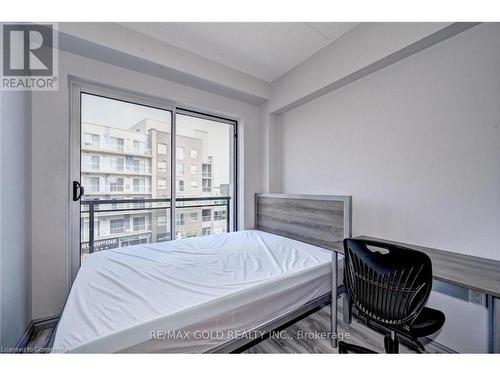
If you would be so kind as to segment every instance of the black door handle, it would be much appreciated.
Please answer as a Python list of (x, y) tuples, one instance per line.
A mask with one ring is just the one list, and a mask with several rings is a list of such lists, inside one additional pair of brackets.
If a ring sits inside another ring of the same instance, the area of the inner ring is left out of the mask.
[(84, 194), (84, 187), (78, 182), (77, 181), (73, 181), (73, 201), (78, 201)]

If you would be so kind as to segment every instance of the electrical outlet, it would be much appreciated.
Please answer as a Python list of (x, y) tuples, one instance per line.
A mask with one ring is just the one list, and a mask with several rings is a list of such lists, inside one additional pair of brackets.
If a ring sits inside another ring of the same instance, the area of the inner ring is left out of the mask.
[(477, 291), (471, 290), (469, 290), (469, 299), (468, 297), (469, 302), (479, 305), (484, 306), (486, 306), (486, 301), (485, 294)]

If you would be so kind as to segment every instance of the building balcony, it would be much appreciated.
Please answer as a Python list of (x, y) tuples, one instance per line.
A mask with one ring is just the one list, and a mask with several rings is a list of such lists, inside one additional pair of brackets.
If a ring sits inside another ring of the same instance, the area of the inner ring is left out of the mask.
[(149, 195), (153, 192), (152, 191), (151, 187), (145, 187), (145, 188), (137, 190), (133, 189), (123, 190), (108, 189), (96, 190), (85, 189), (85, 195), (88, 196), (109, 195), (111, 196), (115, 195), (119, 196), (124, 195)]
[(120, 148), (122, 147), (114, 147), (110, 145), (105, 145), (95, 146), (82, 144), (81, 148), (82, 152), (89, 152), (94, 154), (99, 153), (103, 154), (122, 155), (142, 157), (151, 158), (152, 154), (151, 153), (151, 149), (147, 149), (143, 151), (139, 151), (132, 148), (126, 147)]
[(133, 168), (114, 169), (106, 168), (94, 168), (90, 165), (83, 164), (81, 172), (83, 173), (96, 174), (110, 174), (114, 175), (133, 176), (152, 176), (152, 171), (150, 167), (137, 169)]

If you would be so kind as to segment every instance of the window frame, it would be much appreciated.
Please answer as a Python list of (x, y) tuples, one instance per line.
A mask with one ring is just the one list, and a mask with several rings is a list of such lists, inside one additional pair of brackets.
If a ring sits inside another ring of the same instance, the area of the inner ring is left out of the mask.
[[(177, 180), (176, 181), (176, 191), (183, 192), (185, 191), (185, 180), (183, 179), (179, 179)], [(182, 188), (181, 190), (181, 186), (182, 184)]]
[[(133, 232), (144, 231), (146, 230), (146, 217), (144, 216), (134, 216), (132, 219), (132, 224)], [(143, 229), (136, 229), (136, 219), (142, 219), (140, 226)]]
[[(167, 216), (160, 213), (160, 214), (157, 215), (157, 226), (166, 226), (167, 224)], [(162, 218), (161, 222), (160, 219), (160, 218)]]
[[(124, 172), (125, 170), (125, 158), (121, 156), (112, 156), (110, 159), (110, 169), (114, 172)], [(121, 168), (117, 168), (120, 166), (121, 166)]]
[[(168, 169), (167, 161), (165, 160), (158, 160), (157, 163), (157, 171), (160, 173), (167, 173)], [(160, 168), (160, 164), (162, 165)], [(165, 165), (164, 167), (162, 166)]]
[[(87, 175), (88, 176), (83, 176), (83, 180), (88, 179), (92, 181), (89, 185), (88, 183), (89, 186), (93, 186), (92, 187), (89, 192), (92, 193), (100, 193), (100, 178), (99, 176)], [(94, 189), (95, 184), (94, 183), (94, 179), (97, 179), (97, 190)]]
[(216, 221), (226, 220), (227, 218), (227, 213), (225, 209), (220, 209), (218, 210), (214, 210), (213, 213), (213, 220)]
[[(112, 193), (121, 193), (125, 192), (125, 179), (122, 177), (118, 177), (112, 176), (110, 177), (109, 188), (109, 192)], [(117, 188), (121, 186), (121, 190)], [(112, 182), (112, 180), (115, 180), (115, 182)]]
[(176, 220), (176, 225), (181, 226), (185, 225), (185, 213), (183, 212), (178, 212), (180, 213), (176, 213), (176, 217), (175, 222)]
[[(132, 180), (132, 189), (134, 193), (146, 193), (146, 181), (144, 177), (133, 177)], [(136, 182), (138, 182), (137, 186), (136, 186)], [(135, 188), (138, 187), (138, 190)]]
[[(119, 152), (124, 152), (125, 150), (125, 139), (121, 137), (111, 136), (109, 138), (110, 142), (110, 146), (114, 146), (112, 147), (112, 151)], [(119, 148), (118, 146), (120, 142), (118, 141), (121, 141), (121, 144)]]
[[(110, 230), (109, 231), (110, 235), (113, 234), (123, 234), (123, 233), (125, 229), (125, 221), (122, 217), (121, 219), (110, 219), (109, 222), (109, 226)], [(116, 221), (121, 221), (122, 225), (121, 226), (121, 231), (119, 232), (115, 232), (113, 231), (111, 223), (114, 222), (118, 222)]]
[[(99, 150), (100, 148), (100, 134), (85, 132), (87, 133), (84, 133), (84, 142), (83, 142), (86, 148), (90, 150)], [(94, 137), (97, 137), (97, 147), (95, 147)], [(89, 138), (86, 136), (90, 136), (90, 142), (87, 142), (87, 140), (85, 138)], [(88, 147), (87, 145), (88, 143)]]
[[(91, 170), (95, 171), (99, 171), (100, 169), (100, 160), (101, 158), (97, 155), (90, 155), (90, 158)], [(94, 162), (96, 159), (97, 161), (97, 163), (95, 165)]]
[[(167, 155), (169, 154), (168, 149), (168, 145), (165, 143), (158, 143), (157, 146), (157, 154), (163, 155)], [(162, 149), (163, 147), (164, 145), (165, 151), (166, 152), (160, 152), (160, 145)]]
[[(201, 213), (202, 218), (202, 222), (211, 222), (212, 220), (212, 210), (211, 208), (207, 208), (203, 209), (202, 207), (202, 215)], [(204, 210), (205, 212), (208, 211), (209, 213), (209, 215), (208, 216), (203, 214)]]

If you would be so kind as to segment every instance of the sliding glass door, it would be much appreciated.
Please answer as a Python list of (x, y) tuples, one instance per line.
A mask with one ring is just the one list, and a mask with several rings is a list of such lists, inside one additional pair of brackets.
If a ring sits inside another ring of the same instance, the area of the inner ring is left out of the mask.
[(176, 193), (176, 238), (194, 237), (228, 232), (234, 225), (234, 214), (235, 170), (234, 145), (236, 127), (234, 122), (187, 111), (178, 110), (176, 114)]
[(234, 230), (236, 226), (236, 121), (167, 106), (149, 105), (147, 99), (132, 100), (117, 93), (79, 87), (80, 91), (78, 96), (79, 130), (79, 181), (73, 181), (73, 200), (79, 200), (80, 208), (79, 259), (84, 260), (87, 255), (94, 252), (140, 244), (160, 242), (177, 239), (223, 233)]
[(81, 255), (83, 260), (89, 253), (103, 250), (170, 239), (171, 176), (170, 159), (170, 142), (172, 130), (172, 111), (160, 109), (82, 92), (81, 97), (81, 183), (83, 190), (81, 201)]

